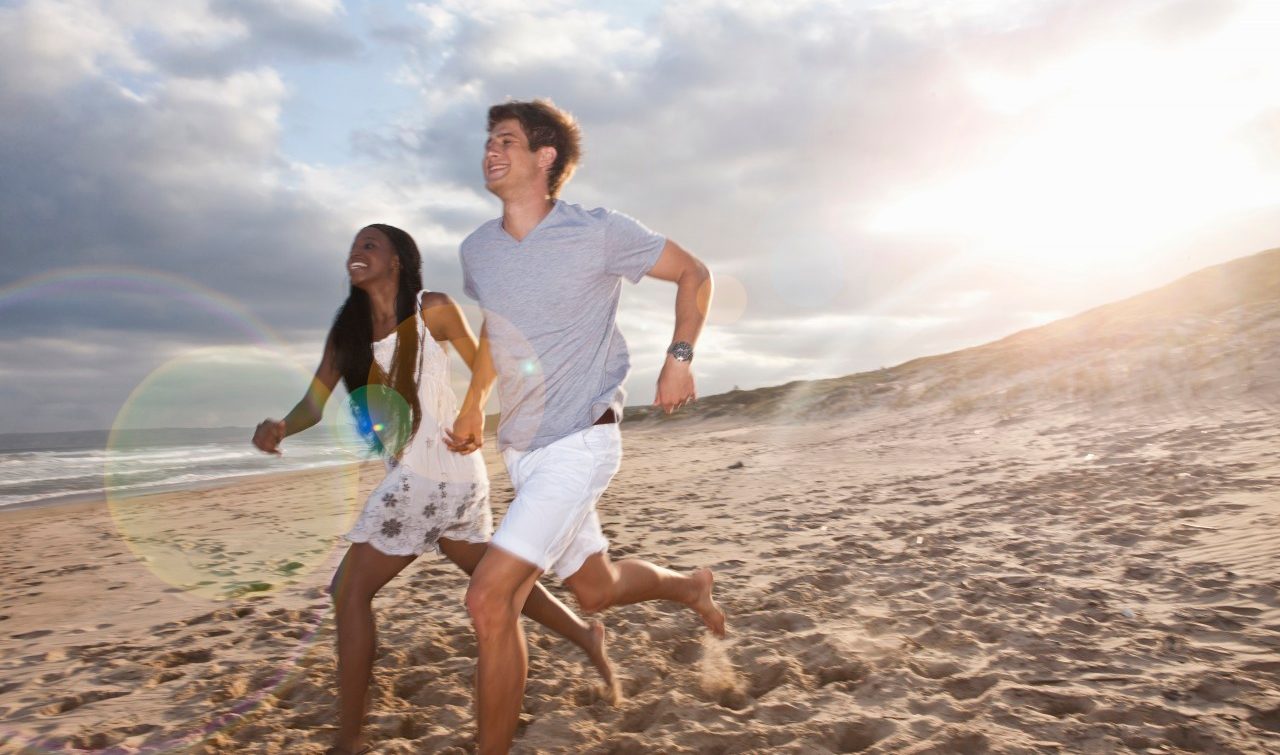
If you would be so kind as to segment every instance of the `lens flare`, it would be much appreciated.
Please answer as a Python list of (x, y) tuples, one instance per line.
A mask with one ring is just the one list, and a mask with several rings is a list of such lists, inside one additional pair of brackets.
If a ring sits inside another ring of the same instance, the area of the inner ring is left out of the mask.
[(714, 294), (710, 309), (707, 313), (707, 323), (714, 325), (731, 325), (738, 322), (746, 311), (748, 300), (746, 288), (740, 279), (732, 275), (717, 272), (714, 279)]
[(338, 447), (345, 449), (356, 458), (371, 459), (388, 455), (399, 456), (407, 443), (412, 432), (412, 411), (407, 401), (394, 388), (381, 384), (369, 384), (351, 392), (342, 406), (337, 407), (329, 414), (328, 432)]
[[(356, 477), (346, 464), (351, 456), (326, 432), (304, 443), (301, 438), (285, 441), (283, 453), (303, 457), (288, 486), (277, 480), (248, 479), (248, 474), (272, 472), (279, 462), (251, 446), (248, 430), (241, 441), (212, 444), (199, 443), (200, 430), (161, 430), (216, 426), (227, 413), (278, 414), (302, 393), (311, 376), (269, 349), (251, 346), (195, 349), (158, 367), (134, 390), (118, 414), (107, 443), (105, 485), (110, 512), (122, 539), (159, 579), (199, 599), (218, 601), (276, 590), (299, 581), (330, 554), (336, 538), (350, 522), (356, 496)], [(217, 487), (163, 496), (155, 495), (154, 483), (185, 486), (218, 479)], [(228, 476), (247, 478), (229, 484)]]
[(492, 311), (484, 311), (484, 326), (488, 333), (491, 344), (502, 343), (503, 349), (490, 348), (498, 374), (504, 376), (504, 384), (518, 384), (520, 393), (519, 403), (521, 414), (526, 420), (521, 428), (513, 428), (507, 440), (510, 446), (523, 451), (532, 442), (534, 433), (539, 426), (546, 406), (548, 385), (545, 372), (537, 351), (518, 327), (508, 319)]
[[(359, 456), (324, 424), (287, 440), (282, 447), (286, 464), (251, 447), (252, 424), (265, 417), (281, 417), (310, 385), (311, 371), (293, 361), (281, 340), (240, 303), (188, 279), (141, 269), (92, 267), (59, 270), (0, 288), (0, 314), (17, 322), (42, 322), (51, 316), (64, 320), (84, 312), (118, 312), (121, 304), (140, 317), (155, 314), (155, 322), (131, 321), (133, 327), (173, 328), (174, 315), (201, 323), (201, 340), (221, 346), (182, 349), (171, 355), (137, 384), (118, 410), (101, 453), (103, 490), (117, 534), (155, 578), (155, 592), (175, 592), (193, 604), (193, 613), (212, 610), (213, 617), (251, 604), (279, 606), (272, 594), (296, 584), (307, 601), (306, 608), (272, 608), (227, 626), (256, 629), (256, 642), (269, 641), (271, 654), (242, 669), (223, 660), (201, 677), (194, 662), (172, 691), (179, 696), (202, 694), (198, 684), (223, 675), (242, 675), (248, 681), (232, 688), (215, 710), (188, 725), (169, 724), (151, 733), (107, 742), (99, 752), (185, 752), (253, 719), (256, 711), (303, 673), (302, 656), (320, 651), (314, 644), (317, 629), (328, 620), (328, 601), (312, 586), (328, 577), (313, 573), (334, 555), (338, 535), (348, 528), (358, 510)], [(0, 749), (19, 747), (24, 752), (61, 752), (81, 745), (16, 724), (0, 732)], [(270, 479), (252, 476), (280, 471), (282, 466), (299, 471)]]

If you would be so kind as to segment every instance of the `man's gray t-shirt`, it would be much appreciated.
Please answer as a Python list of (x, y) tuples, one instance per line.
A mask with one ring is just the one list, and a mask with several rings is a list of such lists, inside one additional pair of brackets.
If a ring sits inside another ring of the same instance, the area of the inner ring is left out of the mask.
[(500, 218), (486, 222), (463, 241), (460, 250), (466, 294), (480, 303), (497, 374), (501, 416), (498, 432), (499, 449), (533, 450), (588, 427), (611, 407), (620, 419), (625, 395), (622, 386), (630, 367), (627, 346), (615, 322), (623, 277), (637, 283), (657, 262), (666, 240), (624, 214), (600, 208), (589, 210), (557, 200), (547, 217), (520, 242), (504, 231)]

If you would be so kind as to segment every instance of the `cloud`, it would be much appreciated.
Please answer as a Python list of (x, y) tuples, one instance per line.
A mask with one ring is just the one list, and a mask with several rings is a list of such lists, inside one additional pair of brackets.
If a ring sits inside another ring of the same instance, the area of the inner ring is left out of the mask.
[[(576, 114), (586, 130), (586, 161), (565, 192), (567, 200), (617, 208), (669, 235), (741, 284), (742, 317), (710, 328), (699, 349), (704, 391), (870, 368), (999, 336), (1054, 311), (1070, 312), (1164, 281), (1180, 270), (1273, 245), (1278, 164), (1274, 128), (1280, 89), (1266, 31), (1276, 19), (1266, 3), (1029, 2), (854, 4), (820, 0), (771, 3), (719, 0), (664, 4), (649, 11), (555, 0), (414, 3), (408, 10), (327, 0), (191, 2), (34, 0), (0, 10), (0, 108), (0, 160), (14, 179), (0, 183), (0, 287), (59, 268), (122, 264), (189, 279), (245, 307), (294, 347), (312, 353), (345, 290), (341, 262), (353, 232), (366, 222), (390, 222), (412, 231), (424, 253), (428, 287), (459, 293), (456, 243), (500, 208), (483, 190), (478, 168), (487, 106), (507, 98), (550, 97)], [(19, 344), (45, 346), (22, 376), (25, 406), (89, 380), (114, 396), (167, 357), (155, 344), (211, 346), (239, 338), (215, 319), (130, 290), (24, 303), (20, 317), (0, 318), (0, 353), (15, 357)], [(622, 322), (636, 355), (632, 399), (645, 400), (670, 332), (672, 288), (648, 281), (627, 289)], [(346, 116), (352, 152), (321, 163), (290, 154), (282, 125), (302, 112)], [(393, 81), (417, 94), (416, 105), (388, 115), (375, 95), (347, 85), (331, 97), (324, 77), (339, 68), (344, 81)], [(98, 362), (70, 348), (76, 341), (103, 345)], [(75, 427), (73, 410), (49, 412)], [(0, 408), (6, 426), (19, 415)]]
[[(922, 33), (912, 36), (895, 16), (828, 3), (797, 3), (772, 6), (703, 3), (671, 5), (647, 28), (611, 33), (610, 19), (602, 14), (583, 16), (553, 3), (531, 10), (540, 20), (532, 24), (484, 11), (470, 12), (445, 4), (421, 13), (438, 17), (424, 34), (417, 80), (423, 92), (426, 125), (408, 135), (399, 132), (380, 143), (385, 155), (396, 154), (461, 187), (477, 187), (484, 107), (506, 97), (551, 96), (583, 121), (586, 137), (586, 162), (565, 193), (572, 200), (618, 207), (668, 233), (701, 255), (741, 272), (750, 289), (787, 291), (754, 299), (766, 315), (794, 306), (806, 282), (835, 288), (823, 303), (848, 303), (851, 294), (868, 298), (859, 250), (882, 262), (874, 249), (888, 244), (858, 232), (862, 214), (896, 187), (970, 159), (1001, 131), (979, 124), (986, 115), (983, 104), (969, 92), (951, 54)], [(447, 39), (458, 43), (457, 52), (428, 66), (429, 54)], [(573, 35), (553, 36), (546, 50), (529, 43), (558, 28), (583, 30)], [(845, 260), (847, 270), (831, 273), (827, 260)], [(524, 54), (516, 66), (512, 50)], [(521, 30), (513, 40), (507, 27)]]
[(83, 327), (74, 337), (28, 336), (0, 341), (0, 376), (5, 386), (5, 431), (30, 431), (113, 427), (120, 412), (127, 407), (134, 426), (251, 426), (266, 416), (283, 414), (305, 390), (313, 363), (272, 344), (216, 345), (203, 346), (186, 338), (149, 341), (115, 329)]
[(292, 58), (311, 61), (350, 58), (363, 50), (362, 42), (348, 27), (347, 15), (341, 3), (322, 0), (265, 1), (261, 0), (209, 0), (205, 2), (176, 4), (160, 17), (140, 14), (132, 17), (142, 32), (143, 49), (167, 72), (189, 77), (225, 75), (237, 69)]
[(284, 86), (271, 70), (238, 72), (221, 79), (164, 79), (143, 96), (127, 92), (108, 78), (89, 78), (78, 84), (76, 98), (21, 97), (22, 118), (0, 124), (0, 158), (23, 179), (0, 186), (0, 215), (4, 246), (14, 251), (2, 279), (8, 282), (56, 267), (95, 264), (139, 265), (186, 275), (257, 300), (274, 290), (257, 274), (267, 271), (313, 283), (319, 281), (310, 269), (314, 246), (330, 223), (323, 209), (290, 192), (291, 171), (274, 150)]
[[(1130, 184), (1100, 184), (1110, 204), (1064, 196), (1030, 216), (1022, 206), (1036, 199), (1024, 190), (1043, 155), (1064, 154), (1062, 99), (1107, 96), (1095, 74), (1103, 68), (1139, 102), (1156, 86), (1176, 89), (1187, 78), (1164, 76), (1115, 49), (1152, 44), (1150, 38), (1181, 24), (1174, 47), (1152, 51), (1194, 64), (1203, 59), (1195, 47), (1232, 24), (1234, 12), (1175, 2), (1154, 13), (1149, 3), (1127, 2), (1085, 7), (1069, 3), (1003, 2), (978, 5), (700, 2), (667, 5), (642, 27), (603, 12), (584, 13), (565, 3), (467, 5), (447, 2), (415, 6), (421, 24), (406, 80), (422, 92), (421, 126), (368, 136), (369, 154), (400, 164), (483, 199), (477, 169), (485, 107), (506, 97), (550, 96), (580, 118), (586, 134), (586, 161), (564, 194), (569, 200), (620, 208), (677, 239), (721, 270), (740, 278), (749, 296), (746, 317), (711, 334), (768, 359), (816, 344), (806, 339), (770, 340), (753, 323), (805, 320), (827, 344), (851, 342), (880, 362), (964, 346), (1042, 321), (1047, 297), (1067, 313), (1133, 289), (1097, 280), (1096, 268), (1081, 265), (1082, 239), (1106, 238), (1093, 254), (1113, 253), (1134, 242), (1113, 228), (1090, 237), (1079, 233), (1115, 207), (1115, 193), (1140, 191), (1143, 167), (1133, 166)], [(658, 353), (669, 335), (670, 291), (648, 283), (628, 292), (624, 326), (643, 349)], [(993, 259), (942, 224), (949, 202), (975, 231), (1007, 226), (1018, 243)], [(886, 207), (931, 186), (955, 187), (929, 207), (904, 207), (897, 227), (877, 225)], [(1119, 121), (1100, 137), (1158, 160), (1159, 153), (1139, 127)], [(855, 348), (827, 349), (804, 359), (825, 375), (862, 367)], [(961, 318), (934, 318), (930, 301), (952, 301), (956, 291), (988, 290)], [(1076, 217), (1075, 234), (1062, 239), (1063, 202), (1082, 202), (1096, 217)], [(853, 333), (816, 315), (830, 310), (876, 324)], [(438, 219), (463, 234), (486, 216), (468, 211)], [(1114, 174), (1116, 168), (1079, 160), (1063, 168)], [(888, 324), (914, 318), (925, 324), (913, 335)], [(1019, 154), (1019, 146), (1034, 143), (1038, 164)], [(1118, 270), (1117, 281), (1131, 286), (1135, 270)], [(647, 363), (637, 360), (637, 382), (649, 380)], [(972, 175), (988, 175), (990, 185), (973, 185)], [(1146, 265), (1136, 254), (1123, 265)], [(1152, 213), (1169, 202), (1151, 201)]]
[[(104, 10), (90, 4), (39, 2), (0, 11), (0, 102), (11, 116), (0, 120), (0, 158), (10, 179), (0, 183), (0, 249), (6, 264), (0, 275), (0, 337), (25, 371), (13, 382), (25, 400), (0, 407), (0, 420), (6, 428), (23, 425), (84, 427), (120, 401), (156, 363), (159, 343), (207, 344), (252, 342), (254, 336), (223, 322), (238, 315), (189, 307), (180, 290), (130, 288), (109, 277), (96, 287), (49, 290), (34, 300), (23, 297), (25, 282), (49, 272), (79, 270), (90, 281), (97, 266), (125, 266), (193, 282), (225, 300), (239, 302), (290, 340), (305, 339), (317, 354), (323, 330), (344, 294), (343, 260), (349, 240), (371, 208), (351, 198), (353, 183), (342, 179), (343, 170), (327, 171), (291, 162), (279, 149), (279, 122), (289, 88), (270, 66), (226, 67), (226, 73), (195, 76), (175, 75), (146, 55), (136, 39), (151, 27), (129, 24), (141, 8), (126, 3)], [(174, 22), (173, 35), (206, 17), (164, 6), (149, 23)], [(383, 192), (366, 193), (384, 214), (396, 214), (399, 201)], [(78, 413), (65, 408), (89, 397), (91, 405)], [(87, 357), (72, 346), (92, 345), (97, 356)], [(235, 32), (213, 24), (214, 37)], [(37, 415), (21, 407), (42, 406)]]
[[(0, 250), (6, 263), (0, 279), (0, 342), (14, 359), (11, 378), (22, 399), (0, 406), (0, 423), (7, 428), (101, 427), (140, 381), (178, 348), (196, 349), (224, 344), (304, 344), (302, 362), (314, 366), (325, 330), (347, 290), (343, 262), (352, 235), (367, 222), (384, 221), (412, 229), (426, 255), (426, 282), (434, 289), (460, 290), (455, 251), (461, 236), (431, 220), (431, 214), (476, 213), (476, 198), (422, 183), (385, 180), (365, 165), (314, 166), (294, 161), (282, 151), (280, 121), (290, 98), (289, 86), (274, 67), (237, 63), (225, 40), (235, 38), (243, 22), (204, 26), (208, 12), (164, 6), (151, 21), (132, 23), (139, 7), (116, 7), (116, 15), (96, 15), (92, 6), (34, 3), (0, 11), (0, 103), (21, 117), (0, 119), (0, 161), (15, 180), (0, 182)], [(199, 43), (220, 46), (227, 63), (193, 75), (176, 73), (138, 38), (154, 23), (168, 23), (174, 41), (189, 28), (207, 31)], [(41, 275), (65, 272), (80, 282), (48, 288)], [(19, 61), (33, 61), (30, 77)], [(129, 277), (140, 270), (144, 285)]]
[(6, 112), (14, 113), (15, 98), (25, 95), (56, 94), (90, 76), (98, 75), (104, 67), (111, 66), (132, 70), (145, 70), (146, 64), (131, 47), (125, 31), (118, 22), (93, 3), (68, 1), (0, 7), (0, 39), (7, 41), (0, 49), (0, 71), (8, 72), (0, 80), (0, 93)]

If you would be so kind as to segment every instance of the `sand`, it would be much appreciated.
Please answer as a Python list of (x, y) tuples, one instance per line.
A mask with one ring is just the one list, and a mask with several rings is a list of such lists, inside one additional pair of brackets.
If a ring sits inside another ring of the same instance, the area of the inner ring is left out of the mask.
[[(736, 427), (724, 420), (637, 424), (627, 432), (628, 462), (601, 506), (615, 556), (640, 555), (681, 568), (711, 565), (731, 621), (728, 640), (711, 640), (689, 613), (664, 605), (627, 606), (604, 614), (627, 699), (614, 708), (598, 696), (590, 669), (566, 641), (531, 628), (531, 674), (517, 752), (1266, 752), (1280, 749), (1280, 466), (1274, 416), (1257, 410), (1189, 422), (1182, 416), (1098, 424), (1087, 419), (1006, 423), (987, 415), (955, 415), (922, 438), (908, 410), (885, 410), (842, 421)], [(319, 753), (333, 726), (332, 622), (323, 589), (340, 550), (331, 539), (318, 562), (258, 591), (225, 598), (174, 585), (127, 547), (106, 505), (83, 504), (0, 516), (5, 538), (0, 700), (7, 751)], [(475, 648), (461, 603), (466, 580), (446, 562), (421, 559), (378, 597), (382, 644), (368, 732), (385, 753), (469, 751), (474, 731), (469, 705)], [(195, 527), (215, 510), (282, 522), (318, 515), (307, 490), (332, 486), (332, 474), (305, 473), (233, 483), (198, 495), (155, 495), (145, 505), (193, 547), (219, 541), (216, 526)], [(263, 579), (230, 558), (222, 587)], [(496, 502), (510, 499), (504, 475), (494, 474)], [(366, 467), (358, 487), (371, 488), (379, 471)]]
[[(1280, 302), (1273, 287), (1179, 313), (1128, 303), (1052, 326), (1035, 334), (873, 373), (713, 397), (671, 421), (632, 412), (624, 430), (627, 459), (600, 507), (615, 557), (638, 555), (682, 569), (712, 566), (731, 632), (723, 642), (707, 636), (691, 613), (666, 604), (617, 608), (603, 614), (627, 698), (615, 706), (600, 697), (592, 670), (570, 644), (529, 624), (531, 670), (516, 752), (935, 753), (1280, 752), (1280, 340)], [(0, 514), (0, 567), (0, 752), (320, 753), (334, 726), (332, 618), (323, 589), (342, 550), (335, 538), (380, 472), (366, 468), (241, 480), (199, 492), (162, 494), (116, 510), (100, 502)], [(375, 603), (382, 636), (367, 730), (379, 753), (473, 752), (471, 691), (476, 649), (461, 602), (466, 578), (444, 561), (421, 559), (384, 590)], [(501, 513), (511, 491), (489, 448), (495, 507)]]

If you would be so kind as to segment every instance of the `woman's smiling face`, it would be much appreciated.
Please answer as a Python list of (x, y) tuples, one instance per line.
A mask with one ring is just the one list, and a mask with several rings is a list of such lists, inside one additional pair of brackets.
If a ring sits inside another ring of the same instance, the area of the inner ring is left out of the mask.
[(398, 258), (392, 243), (385, 233), (375, 227), (366, 227), (359, 232), (353, 241), (347, 260), (347, 269), (352, 285), (364, 289), (377, 283), (389, 280), (394, 285), (398, 284), (399, 265)]

